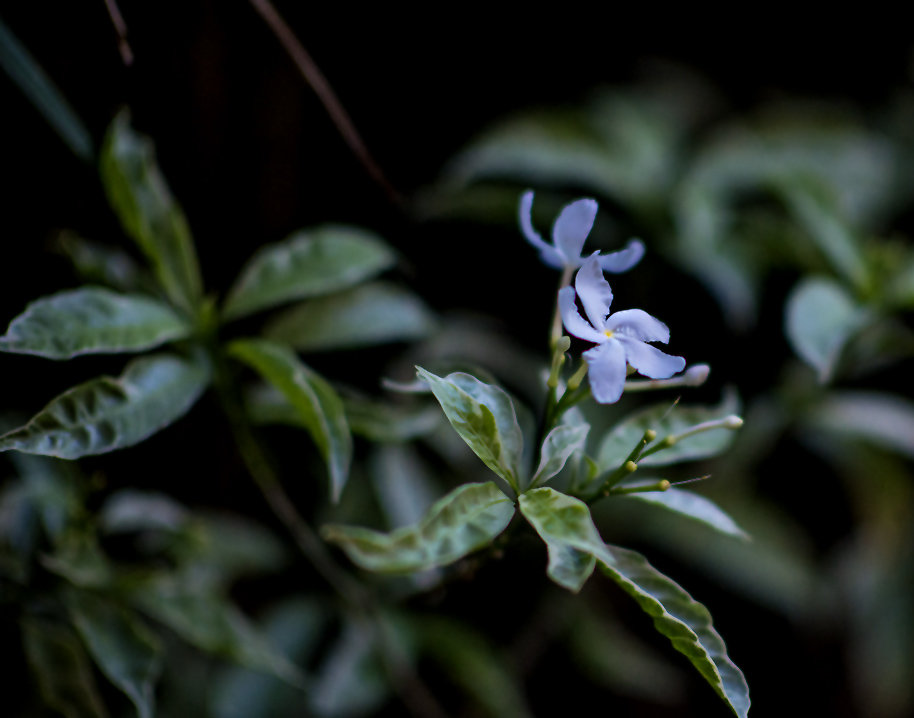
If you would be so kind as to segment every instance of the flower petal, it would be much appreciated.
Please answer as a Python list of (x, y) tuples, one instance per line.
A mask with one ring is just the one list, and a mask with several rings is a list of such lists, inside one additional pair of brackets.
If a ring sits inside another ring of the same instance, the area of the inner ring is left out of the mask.
[(644, 255), (645, 249), (644, 243), (637, 239), (631, 239), (624, 249), (613, 252), (600, 256), (600, 262), (603, 270), (613, 273), (619, 273), (627, 271), (636, 265)]
[(598, 343), (606, 341), (606, 336), (595, 329), (583, 319), (579, 313), (575, 304), (575, 290), (570, 287), (564, 287), (558, 293), (558, 303), (560, 312), (564, 325), (568, 332), (577, 337), (591, 342)]
[(606, 328), (616, 333), (642, 341), (656, 341), (667, 343), (670, 337), (670, 331), (664, 323), (640, 309), (629, 309), (614, 313), (607, 319), (605, 324)]
[(519, 205), (519, 213), (518, 217), (522, 232), (529, 243), (539, 250), (542, 259), (546, 264), (555, 268), (562, 268), (566, 265), (563, 255), (551, 245), (545, 242), (532, 225), (532, 206), (535, 193), (531, 190), (527, 190), (521, 197)]
[(588, 364), (588, 375), (593, 397), (599, 403), (614, 403), (620, 398), (623, 391), (627, 371), (624, 347), (620, 342), (610, 339), (602, 344), (583, 353), (584, 358)]
[(554, 223), (552, 232), (553, 244), (564, 257), (568, 266), (579, 266), (581, 253), (585, 241), (592, 228), (596, 216), (598, 205), (594, 199), (579, 199), (565, 206), (562, 210)]
[(613, 296), (610, 286), (603, 276), (597, 251), (584, 262), (575, 279), (575, 287), (588, 318), (596, 330), (602, 332), (606, 326), (604, 321), (609, 311)]
[(623, 335), (617, 335), (618, 343), (623, 346), (626, 360), (639, 372), (643, 375), (655, 379), (666, 379), (683, 370), (686, 363), (683, 357), (668, 355), (655, 347), (631, 337)]

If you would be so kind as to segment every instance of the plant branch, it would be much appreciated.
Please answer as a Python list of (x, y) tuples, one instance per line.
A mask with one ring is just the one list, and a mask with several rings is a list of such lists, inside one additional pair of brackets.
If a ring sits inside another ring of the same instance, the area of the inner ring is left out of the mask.
[(270, 28), (289, 55), (306, 81), (318, 97), (346, 143), (369, 174), (382, 188), (393, 203), (399, 206), (403, 204), (402, 197), (387, 179), (380, 167), (374, 160), (348, 114), (320, 69), (269, 0), (249, 0), (250, 3)]
[(122, 15), (116, 3), (116, 0), (105, 0), (105, 4), (110, 18), (118, 37), (118, 49), (121, 55), (124, 65), (128, 67), (132, 65), (134, 57), (130, 46), (127, 39), (127, 27)]

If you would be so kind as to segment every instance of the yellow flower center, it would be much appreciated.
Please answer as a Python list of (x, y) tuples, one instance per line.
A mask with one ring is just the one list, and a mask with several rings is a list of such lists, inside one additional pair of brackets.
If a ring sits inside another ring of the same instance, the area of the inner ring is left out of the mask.
[(607, 330), (604, 330), (604, 335), (608, 338), (612, 338), (614, 334), (612, 330)]

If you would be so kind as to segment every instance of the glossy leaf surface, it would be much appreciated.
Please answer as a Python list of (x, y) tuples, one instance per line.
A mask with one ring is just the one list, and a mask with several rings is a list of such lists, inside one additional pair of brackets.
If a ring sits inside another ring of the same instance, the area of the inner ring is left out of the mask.
[(609, 560), (605, 547), (593, 522), (589, 508), (582, 501), (546, 487), (529, 490), (521, 495), (518, 502), (521, 512), (547, 545), (549, 561), (547, 569), (548, 576), (558, 584), (574, 592), (579, 591), (592, 573), (598, 557)]
[(128, 113), (122, 111), (113, 121), (106, 136), (100, 160), (100, 171), (107, 196), (125, 231), (137, 244), (150, 262), (161, 285), (168, 297), (178, 306), (191, 312), (197, 308), (202, 294), (202, 283), (191, 233), (183, 212), (173, 197), (155, 161), (153, 146), (149, 139), (135, 132), (130, 126)]
[(709, 499), (693, 492), (673, 487), (665, 491), (657, 491), (634, 493), (623, 496), (623, 500), (635, 500), (658, 506), (703, 523), (722, 533), (744, 539), (750, 538), (726, 512)]
[(87, 592), (73, 591), (68, 598), (68, 606), (76, 627), (95, 662), (108, 679), (130, 698), (136, 708), (139, 718), (152, 718), (155, 713), (154, 689), (161, 670), (162, 650), (157, 639), (136, 617), (122, 607), (107, 602)]
[(328, 466), (331, 482), (331, 493), (334, 500), (338, 499), (347, 478), (352, 458), (352, 440), (341, 399), (327, 381), (300, 361), (292, 350), (285, 346), (264, 340), (237, 340), (229, 346), (229, 353), (252, 368), (283, 394), (295, 409), (302, 423), (306, 427)]
[(329, 225), (299, 232), (279, 243), (267, 246), (256, 253), (242, 271), (225, 302), (224, 315), (232, 319), (295, 300), (321, 295), (351, 287), (393, 265), (395, 258), (393, 252), (373, 233), (354, 227)]
[(709, 612), (676, 583), (652, 567), (644, 557), (636, 552), (619, 547), (607, 546), (612, 559), (611, 563), (601, 562), (601, 568), (609, 577), (638, 602), (639, 606), (652, 618), (656, 629), (670, 640), (673, 646), (686, 657), (738, 717), (747, 718), (750, 703), (748, 686), (741, 671), (728, 657), (725, 644), (713, 626)]
[(668, 638), (676, 649), (685, 656), (740, 718), (746, 718), (749, 706), (748, 687), (742, 674), (727, 656), (724, 643), (713, 627), (709, 612), (673, 581), (656, 570), (637, 552), (604, 544), (594, 524), (588, 506), (579, 500), (548, 488), (539, 488), (523, 494), (519, 500), (522, 513), (547, 544), (550, 560), (548, 575), (566, 588), (575, 590), (575, 578), (583, 584), (587, 577), (582, 570), (575, 571), (571, 551), (590, 555), (608, 576), (636, 600), (641, 608), (652, 617), (656, 629)]
[(456, 489), (435, 503), (418, 524), (386, 533), (360, 527), (333, 525), (325, 526), (322, 533), (325, 539), (340, 546), (354, 563), (368, 570), (383, 572), (412, 572), (447, 565), (488, 544), (504, 530), (514, 514), (514, 503), (492, 482), (480, 484), (466, 484)]
[[(739, 408), (735, 397), (729, 396), (717, 407), (659, 404), (651, 406), (631, 414), (620, 422), (603, 438), (596, 457), (602, 473), (618, 468), (640, 441), (648, 428), (657, 432), (657, 442), (668, 436), (680, 434), (699, 424), (728, 416)], [(733, 429), (718, 428), (692, 435), (682, 439), (672, 446), (638, 460), (639, 466), (663, 466), (683, 461), (702, 459), (716, 456), (728, 448), (734, 437)]]
[(842, 286), (828, 278), (815, 277), (802, 280), (787, 299), (785, 322), (786, 334), (795, 351), (803, 360), (817, 371), (820, 382), (828, 381), (832, 375), (837, 361), (843, 348), (852, 335), (867, 322), (868, 312), (854, 300)]
[(590, 428), (586, 423), (578, 425), (560, 425), (551, 430), (545, 438), (542, 446), (540, 463), (531, 481), (531, 485), (535, 486), (551, 478), (560, 472), (573, 452), (583, 447), (585, 441)]
[(376, 282), (341, 293), (312, 299), (283, 313), (268, 324), (265, 330), (265, 337), (305, 351), (347, 349), (390, 342), (414, 340), (425, 336), (434, 328), (434, 320), (430, 311), (420, 299), (410, 292), (391, 284)]
[(62, 292), (31, 302), (24, 312), (12, 321), (6, 334), (0, 337), (0, 351), (35, 355), (52, 359), (66, 359), (83, 354), (101, 353), (138, 352), (188, 335), (192, 328), (167, 305), (145, 296), (121, 294), (99, 287), (87, 287), (76, 290)]
[(508, 394), (498, 387), (480, 381), (471, 375), (460, 372), (453, 373), (442, 378), (417, 366), (418, 376), (427, 382), (450, 422), (456, 431), (487, 466), (516, 490), (519, 486), (523, 439), (513, 403)]
[(14, 450), (68, 459), (108, 452), (136, 444), (180, 418), (196, 401), (208, 384), (210, 370), (200, 362), (165, 353), (133, 360), (119, 378), (101, 377), (72, 388), (54, 399), (25, 425), (0, 437), (0, 451)]

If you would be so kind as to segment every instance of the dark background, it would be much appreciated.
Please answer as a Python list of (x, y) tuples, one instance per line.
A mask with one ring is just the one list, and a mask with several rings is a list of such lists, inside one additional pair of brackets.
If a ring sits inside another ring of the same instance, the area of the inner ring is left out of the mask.
[[(410, 282), (439, 309), (486, 309), (512, 286), (466, 293), (468, 267), (489, 261), (482, 278), (501, 274), (486, 234), (466, 225), (423, 223), (412, 218), (408, 206), (393, 204), (354, 157), (318, 100), (252, 7), (242, 0), (120, 3), (135, 61), (125, 68), (117, 49), (117, 37), (102, 2), (40, 2), (0, 3), (0, 15), (61, 90), (98, 142), (119, 107), (129, 106), (135, 127), (155, 139), (160, 166), (191, 222), (209, 289), (223, 292), (253, 250), (296, 229), (328, 221), (362, 224), (376, 230), (406, 256)], [(496, 15), (494, 5), (446, 4), (418, 11), (279, 1), (275, 5), (326, 76), (391, 183), (407, 198), (434, 181), (447, 159), (485, 126), (515, 110), (577, 102), (593, 87), (629, 83), (664, 62), (696, 72), (717, 87), (732, 113), (748, 112), (765, 101), (792, 96), (812, 97), (865, 109), (879, 106), (911, 81), (912, 48), (893, 18), (803, 18), (764, 6), (718, 14), (603, 8), (565, 3), (539, 12), (526, 4)], [(48, 250), (58, 231), (67, 227), (95, 240), (120, 242), (121, 232), (107, 206), (94, 167), (74, 157), (8, 77), (0, 76), (0, 155), (6, 183), (2, 195), (4, 260), (0, 268), (0, 306), (10, 319), (30, 299), (77, 283), (65, 261)], [(822, 690), (835, 690), (824, 715), (844, 714), (843, 660), (835, 636), (795, 636), (785, 620), (733, 601), (704, 578), (669, 569), (710, 606), (738, 664), (746, 671), (760, 717), (796, 691), (795, 705), (821, 706)], [(6, 406), (34, 411), (34, 394), (48, 395), (86, 377), (84, 367), (37, 366), (33, 359), (8, 357), (3, 388)], [(188, 471), (231, 472), (224, 456), (197, 450), (170, 437)], [(757, 388), (768, 379), (763, 357), (733, 366), (732, 377)], [(825, 543), (840, 540), (847, 508), (822, 509)], [(700, 338), (725, 331), (707, 296), (698, 305), (709, 313)], [(543, 333), (539, 315), (521, 318), (517, 337)], [(771, 635), (794, 645), (788, 657), (750, 648), (772, 645)], [(213, 485), (201, 484), (187, 499), (203, 501)], [(727, 355), (723, 339), (719, 346), (702, 348), (709, 358)], [(240, 504), (257, 499), (242, 493), (226, 500)], [(536, 272), (531, 251), (524, 268)], [(685, 337), (677, 350), (692, 347)]]

